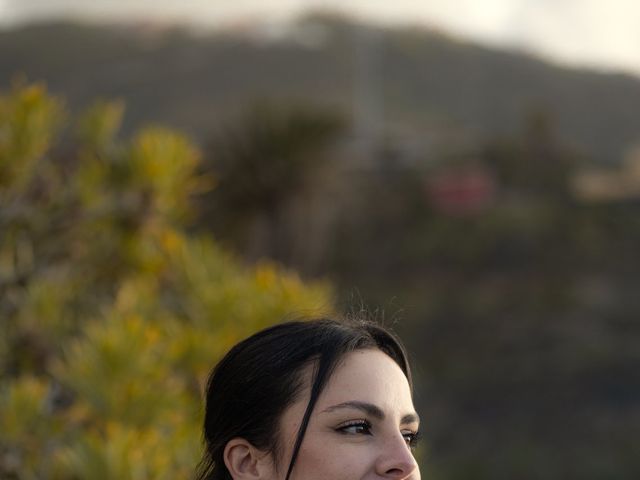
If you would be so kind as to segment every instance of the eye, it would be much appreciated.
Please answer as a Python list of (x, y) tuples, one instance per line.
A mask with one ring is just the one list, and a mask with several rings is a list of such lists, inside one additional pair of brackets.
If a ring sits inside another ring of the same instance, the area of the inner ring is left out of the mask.
[(402, 433), (402, 434), (407, 444), (412, 450), (416, 448), (421, 437), (421, 436), (420, 432), (416, 431), (406, 431)]
[(371, 435), (371, 425), (369, 421), (363, 420), (355, 420), (344, 423), (335, 429), (340, 433), (351, 435)]

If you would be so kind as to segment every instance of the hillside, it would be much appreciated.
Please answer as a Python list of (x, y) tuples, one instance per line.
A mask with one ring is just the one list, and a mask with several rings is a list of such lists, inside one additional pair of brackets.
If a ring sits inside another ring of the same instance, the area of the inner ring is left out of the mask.
[(553, 119), (561, 139), (598, 161), (616, 161), (638, 138), (640, 130), (640, 80), (633, 77), (562, 68), (527, 55), (495, 50), (456, 40), (439, 33), (416, 29), (379, 30), (365, 55), (369, 58), (369, 69), (357, 71), (357, 52), (364, 52), (354, 25), (345, 20), (327, 17), (309, 17), (288, 35), (266, 37), (253, 31), (231, 32), (196, 36), (178, 28), (85, 26), (74, 24), (42, 24), (0, 33), (0, 85), (5, 89), (16, 74), (23, 73), (31, 80), (46, 80), (51, 90), (67, 97), (73, 107), (80, 107), (96, 96), (125, 98), (128, 106), (128, 128), (147, 120), (160, 121), (186, 130), (202, 139), (220, 119), (259, 99), (328, 104), (350, 114), (354, 103), (354, 86), (366, 83), (380, 111), (380, 119), (389, 130), (436, 136), (444, 130), (471, 139), (512, 134), (522, 123), (524, 117), (535, 111), (546, 111)]

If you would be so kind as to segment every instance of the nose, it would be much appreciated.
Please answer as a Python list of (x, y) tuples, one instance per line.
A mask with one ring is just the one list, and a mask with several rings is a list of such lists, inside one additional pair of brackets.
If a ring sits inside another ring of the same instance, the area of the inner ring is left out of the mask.
[(399, 480), (409, 479), (416, 480), (420, 479), (418, 467), (417, 463), (412, 453), (403, 436), (399, 434), (391, 438), (381, 446), (381, 451), (376, 466), (376, 472), (381, 478)]

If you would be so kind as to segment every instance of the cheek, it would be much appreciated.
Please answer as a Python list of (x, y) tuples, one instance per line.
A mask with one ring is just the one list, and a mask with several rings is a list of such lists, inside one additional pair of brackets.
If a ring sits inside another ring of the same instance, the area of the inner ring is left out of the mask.
[(333, 439), (318, 439), (307, 442), (305, 438), (296, 463), (297, 478), (310, 479), (326, 479), (337, 480), (359, 478), (374, 467), (375, 456), (371, 450), (363, 445), (347, 445), (341, 444)]

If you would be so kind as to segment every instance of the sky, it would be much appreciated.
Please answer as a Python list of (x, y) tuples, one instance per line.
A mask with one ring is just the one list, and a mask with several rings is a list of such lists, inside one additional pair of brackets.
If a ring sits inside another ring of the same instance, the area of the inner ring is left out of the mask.
[(55, 17), (78, 18), (89, 18), (93, 20), (142, 19), (178, 20), (216, 28), (242, 21), (285, 21), (298, 15), (306, 10), (319, 8), (345, 12), (389, 24), (420, 24), (434, 27), (465, 38), (500, 47), (522, 49), (556, 62), (576, 66), (633, 73), (640, 76), (640, 1), (634, 0), (343, 0), (0, 0), (0, 28), (35, 20)]

